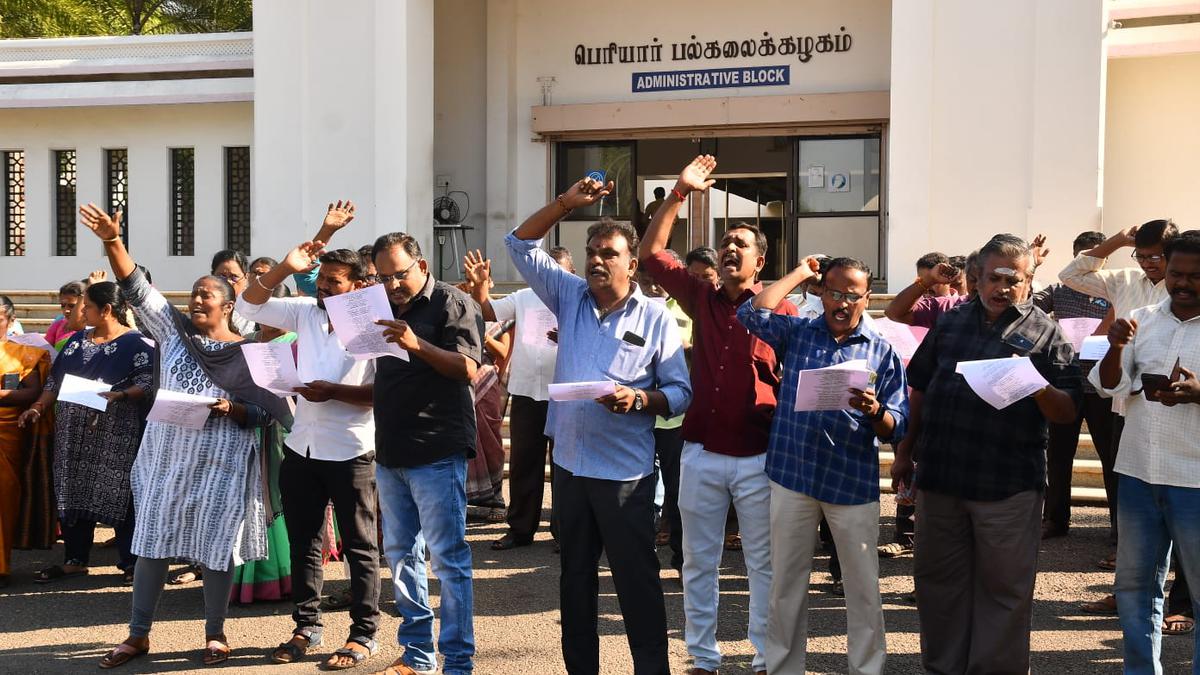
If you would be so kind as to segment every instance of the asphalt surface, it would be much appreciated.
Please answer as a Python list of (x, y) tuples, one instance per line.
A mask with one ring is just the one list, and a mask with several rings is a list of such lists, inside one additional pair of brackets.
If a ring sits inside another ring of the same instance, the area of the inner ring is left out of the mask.
[[(32, 584), (33, 571), (61, 561), (61, 544), (53, 551), (15, 552), (13, 585), (0, 592), (0, 673), (95, 673), (97, 661), (110, 647), (126, 637), (131, 589), (120, 582), (112, 549), (94, 550), (92, 574), (43, 587)], [(557, 564), (547, 533), (542, 532), (533, 546), (505, 552), (492, 552), (487, 545), (504, 531), (501, 525), (472, 523), (468, 531), (475, 562), (475, 598), (476, 674), (489, 675), (563, 673), (559, 647)], [(1099, 598), (1110, 586), (1113, 574), (1098, 569), (1094, 563), (1108, 553), (1106, 513), (1100, 508), (1075, 507), (1071, 535), (1044, 542), (1039, 562), (1033, 637), (1033, 673), (1120, 673), (1121, 638), (1116, 618), (1088, 616), (1077, 611), (1078, 601)], [(344, 639), (350, 621), (345, 611), (327, 614), (325, 646), (304, 662), (283, 666), (268, 662), (267, 653), (291, 634), (290, 605), (283, 602), (231, 607), (225, 630), (235, 651), (221, 669), (252, 673), (308, 673)], [(162, 598), (152, 636), (152, 653), (119, 669), (128, 673), (212, 673), (200, 663), (203, 634), (201, 587), (199, 583), (167, 589)], [(888, 673), (920, 673), (918, 620), (915, 606), (903, 596), (912, 592), (911, 556), (881, 561), (881, 585), (888, 633)], [(820, 558), (812, 576), (808, 669), (816, 673), (841, 673), (847, 671), (844, 600), (831, 594), (826, 558)], [(719, 639), (726, 658), (722, 673), (749, 673), (752, 649), (745, 637), (748, 592), (741, 553), (726, 552), (723, 563)], [(632, 669), (616, 597), (606, 570), (601, 571), (600, 626), (603, 673), (631, 673)], [(683, 637), (682, 587), (674, 570), (662, 572), (668, 614), (672, 672), (683, 673), (689, 665)], [(384, 572), (382, 652), (352, 673), (379, 670), (399, 656), (390, 577)], [(1190, 672), (1192, 637), (1164, 637), (1163, 662), (1166, 673)], [(334, 562), (326, 566), (327, 591), (346, 588), (344, 565)], [(891, 541), (893, 500), (884, 495), (881, 543)], [(98, 541), (111, 536), (111, 530), (97, 529)]]

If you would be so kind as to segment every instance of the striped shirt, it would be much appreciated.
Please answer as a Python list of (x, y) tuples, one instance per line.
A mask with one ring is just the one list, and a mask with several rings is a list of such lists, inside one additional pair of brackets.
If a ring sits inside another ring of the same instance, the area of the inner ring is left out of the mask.
[(882, 336), (862, 320), (853, 332), (839, 343), (832, 335), (823, 316), (808, 319), (772, 313), (769, 309), (754, 309), (750, 299), (737, 310), (738, 320), (753, 334), (771, 346), (783, 365), (782, 383), (767, 448), (766, 471), (771, 480), (784, 487), (830, 504), (847, 505), (865, 504), (879, 500), (879, 441), (869, 420), (859, 411), (794, 411), (800, 371), (821, 368), (852, 360), (865, 359), (875, 376), (874, 388), (878, 399), (896, 421), (891, 441), (897, 441), (903, 436), (907, 424), (908, 402), (905, 374), (900, 358)]

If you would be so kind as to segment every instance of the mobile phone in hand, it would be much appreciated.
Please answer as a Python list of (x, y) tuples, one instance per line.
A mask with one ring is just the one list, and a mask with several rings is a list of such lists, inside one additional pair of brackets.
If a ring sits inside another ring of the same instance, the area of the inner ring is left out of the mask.
[(1143, 373), (1141, 377), (1142, 386), (1144, 394), (1147, 400), (1156, 401), (1159, 392), (1170, 389), (1170, 379), (1167, 375)]
[(20, 386), (20, 377), (18, 373), (4, 373), (0, 379), (0, 389), (5, 390), (17, 390)]

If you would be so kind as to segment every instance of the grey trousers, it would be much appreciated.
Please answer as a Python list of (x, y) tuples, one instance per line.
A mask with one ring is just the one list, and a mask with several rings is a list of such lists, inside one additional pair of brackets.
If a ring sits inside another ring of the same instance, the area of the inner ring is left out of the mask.
[[(141, 557), (135, 566), (130, 631), (132, 637), (145, 637), (149, 635), (157, 606), (167, 579), (170, 560)], [(228, 608), (233, 582), (233, 567), (232, 562), (227, 570), (218, 571), (203, 567), (203, 593), (205, 608), (205, 636), (223, 635), (224, 623)]]
[(974, 501), (920, 490), (917, 495), (914, 555), (914, 577), (921, 631), (922, 664), (926, 672), (942, 675), (1029, 673), (1030, 633), (1043, 500), (1041, 491), (1029, 490), (997, 502)]

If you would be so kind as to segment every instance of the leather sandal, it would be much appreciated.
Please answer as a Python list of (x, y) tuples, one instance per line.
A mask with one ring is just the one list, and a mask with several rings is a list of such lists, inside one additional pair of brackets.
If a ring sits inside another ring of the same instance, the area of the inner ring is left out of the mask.
[(131, 637), (118, 645), (102, 658), (99, 663), (100, 669), (109, 669), (116, 668), (125, 664), (134, 659), (149, 653), (149, 643), (147, 641), (144, 647), (139, 647), (129, 642), (135, 638)]
[(205, 636), (206, 644), (202, 652), (204, 666), (213, 666), (227, 661), (231, 655), (231, 649), (224, 634)]
[(520, 547), (528, 546), (532, 544), (532, 540), (521, 540), (511, 533), (503, 535), (500, 539), (493, 541), (490, 548), (496, 551), (509, 550)]
[[(348, 639), (346, 646), (334, 651), (330, 658), (325, 661), (323, 665), (326, 670), (342, 670), (356, 667), (379, 652), (378, 644), (375, 639), (359, 636), (355, 636)], [(350, 663), (343, 665), (339, 663), (338, 658), (347, 658), (352, 659)], [(357, 644), (364, 649), (355, 649), (349, 644)]]
[[(293, 634), (289, 641), (281, 643), (272, 653), (270, 657), (274, 663), (284, 664), (298, 662), (304, 657), (308, 650), (320, 646), (322, 642), (321, 634), (313, 631), (301, 631)], [(294, 641), (298, 638), (304, 641), (304, 646)]]
[(372, 673), (372, 675), (423, 675), (426, 673), (436, 672), (434, 671), (418, 671), (414, 669), (400, 658), (383, 670)]

